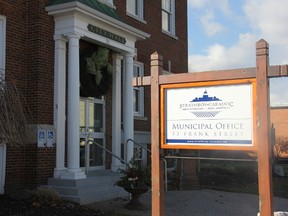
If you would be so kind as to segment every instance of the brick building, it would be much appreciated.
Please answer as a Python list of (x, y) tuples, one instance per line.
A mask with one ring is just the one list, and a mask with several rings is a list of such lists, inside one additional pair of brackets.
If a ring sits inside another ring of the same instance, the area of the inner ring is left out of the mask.
[[(288, 137), (288, 107), (286, 106), (274, 106), (276, 107), (271, 107), (270, 112), (270, 119), (274, 129), (274, 135), (273, 140), (274, 138), (274, 144), (280, 146), (279, 144), (282, 143), (287, 143)], [(284, 158), (288, 158), (288, 154), (284, 152), (280, 151), (279, 153), (279, 149), (281, 148), (274, 147), (274, 155), (277, 156), (281, 156), (282, 160)], [(278, 148), (278, 152), (277, 150)]]
[(271, 122), (273, 125), (275, 129), (275, 135), (277, 136), (281, 136), (288, 137), (288, 107), (286, 106), (285, 106), (277, 107), (271, 107), (270, 112), (270, 116)]
[[(4, 142), (0, 143), (0, 193), (5, 193), (24, 188), (33, 189), (40, 185), (67, 184), (71, 182), (88, 185), (96, 184), (90, 187), (104, 187), (91, 182), (91, 173), (95, 174), (99, 179), (111, 172), (115, 172), (122, 166), (121, 162), (94, 144), (96, 143), (127, 161), (134, 155), (134, 143), (126, 141), (131, 139), (149, 148), (150, 136), (150, 103), (149, 88), (133, 88), (130, 83), (133, 76), (150, 76), (150, 55), (156, 51), (163, 56), (163, 72), (188, 72), (187, 43), (187, 0), (181, 0), (54, 0), (0, 0), (0, 67), (7, 83), (12, 82), (24, 96), (33, 116), (31, 125), (36, 126), (38, 138), (32, 143), (14, 147)], [(87, 198), (79, 198), (79, 194), (74, 194), (74, 201), (82, 203), (111, 198), (99, 195)], [(104, 180), (110, 187), (106, 191), (112, 188), (114, 179)], [(145, 160), (147, 152), (143, 151), (140, 157)], [(121, 193), (113, 187), (117, 191), (112, 193)]]

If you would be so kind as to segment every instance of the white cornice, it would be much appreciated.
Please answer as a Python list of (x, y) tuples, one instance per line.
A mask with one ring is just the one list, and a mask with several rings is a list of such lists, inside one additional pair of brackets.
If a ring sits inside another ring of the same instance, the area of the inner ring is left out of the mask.
[(135, 37), (139, 40), (144, 39), (150, 38), (150, 34), (147, 33), (133, 27), (125, 23), (107, 15), (86, 5), (76, 1), (73, 2), (65, 3), (56, 5), (48, 6), (45, 8), (48, 13), (48, 15), (51, 15), (55, 17), (61, 17), (62, 14), (65, 14), (69, 12), (76, 12), (74, 11), (80, 12), (89, 16), (95, 19), (101, 20), (102, 22), (107, 23), (107, 24), (123, 31)]

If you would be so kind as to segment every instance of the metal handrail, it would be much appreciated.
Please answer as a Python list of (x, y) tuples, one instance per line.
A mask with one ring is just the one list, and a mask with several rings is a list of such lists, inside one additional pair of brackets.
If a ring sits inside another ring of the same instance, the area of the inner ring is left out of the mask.
[[(168, 189), (168, 184), (167, 180), (168, 182), (167, 171), (167, 160), (163, 157), (160, 158), (163, 160), (164, 164), (164, 172), (165, 178), (164, 176), (165, 180), (164, 178), (165, 185), (165, 189), (166, 193)], [(136, 145), (145, 150), (151, 154), (151, 150), (145, 147), (133, 140), (134, 139), (128, 138), (130, 139), (127, 139), (126, 143), (126, 147), (129, 141), (130, 141), (134, 143)]]
[(133, 140), (134, 139), (129, 138), (126, 142), (126, 146), (129, 141), (130, 141), (137, 145), (138, 146), (142, 148), (150, 153), (151, 153), (151, 150), (145, 147)]
[(121, 161), (122, 164), (124, 164), (129, 167), (129, 163), (128, 163), (121, 158), (110, 151), (94, 141), (95, 140), (88, 140), (88, 143), (91, 142), (99, 147), (103, 150), (108, 153), (112, 156)]

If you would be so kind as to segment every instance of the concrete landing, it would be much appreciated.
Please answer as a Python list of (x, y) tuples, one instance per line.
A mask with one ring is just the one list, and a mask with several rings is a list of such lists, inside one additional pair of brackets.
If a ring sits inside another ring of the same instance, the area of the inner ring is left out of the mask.
[(112, 172), (109, 170), (103, 170), (99, 171), (95, 171), (88, 173), (88, 174), (86, 179), (78, 179), (74, 180), (72, 179), (68, 179), (52, 178), (48, 179), (48, 185), (42, 186), (42, 188), (50, 188), (56, 190), (60, 195), (63, 199), (71, 201), (82, 205), (85, 204), (113, 199), (119, 197), (127, 196), (127, 192), (124, 191), (123, 188), (114, 185), (116, 181), (120, 178), (121, 174), (119, 173)]

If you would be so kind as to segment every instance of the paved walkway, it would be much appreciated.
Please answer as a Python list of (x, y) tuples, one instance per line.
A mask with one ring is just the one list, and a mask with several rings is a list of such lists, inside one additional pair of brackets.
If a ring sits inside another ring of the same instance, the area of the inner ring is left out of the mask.
[[(165, 216), (257, 216), (259, 209), (259, 196), (257, 195), (234, 193), (211, 190), (204, 189), (202, 190), (178, 191), (169, 191), (164, 193), (164, 206)], [(151, 192), (142, 195), (141, 200), (148, 209), (139, 211), (125, 209), (124, 206), (129, 200), (129, 195), (126, 199), (120, 198), (112, 200), (90, 204), (86, 206), (97, 209), (113, 211), (131, 216), (151, 216)], [(288, 211), (288, 199), (274, 197), (274, 211)]]

